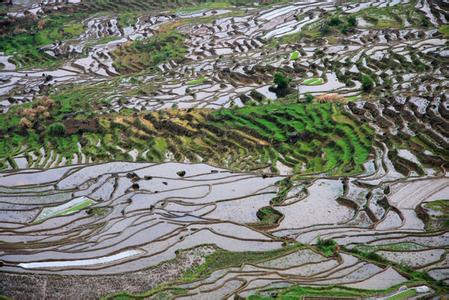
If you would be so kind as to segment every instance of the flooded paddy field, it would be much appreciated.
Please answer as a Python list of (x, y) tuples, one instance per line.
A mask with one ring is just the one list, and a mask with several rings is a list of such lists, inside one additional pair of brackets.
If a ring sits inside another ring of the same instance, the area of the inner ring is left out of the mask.
[(0, 6), (0, 298), (13, 299), (275, 299), (311, 297), (390, 299), (413, 297), (441, 297), (449, 294), (449, 12), (447, 1), (374, 0), (361, 2), (265, 1), (83, 1), (15, 1)]

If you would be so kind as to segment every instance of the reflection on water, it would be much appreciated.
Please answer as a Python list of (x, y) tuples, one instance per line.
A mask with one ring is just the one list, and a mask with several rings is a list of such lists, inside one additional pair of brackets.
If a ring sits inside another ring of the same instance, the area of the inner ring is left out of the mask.
[(39, 3), (42, 1), (38, 0), (12, 0), (13, 5), (14, 4), (26, 6), (33, 6), (31, 5)]

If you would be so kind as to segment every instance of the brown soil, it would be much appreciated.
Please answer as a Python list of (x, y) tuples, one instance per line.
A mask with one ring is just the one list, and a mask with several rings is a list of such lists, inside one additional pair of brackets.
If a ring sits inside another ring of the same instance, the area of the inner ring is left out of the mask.
[(67, 135), (68, 134), (72, 134), (82, 131), (80, 132), (84, 132), (88, 131), (91, 132), (95, 132), (99, 130), (98, 120), (95, 117), (94, 119), (84, 120), (68, 119), (63, 122), (65, 126)]

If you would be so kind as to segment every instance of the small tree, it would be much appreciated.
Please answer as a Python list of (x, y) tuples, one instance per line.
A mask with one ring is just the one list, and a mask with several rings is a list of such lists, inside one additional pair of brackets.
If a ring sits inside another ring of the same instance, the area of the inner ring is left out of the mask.
[(362, 87), (363, 91), (368, 92), (369, 92), (373, 89), (374, 85), (374, 80), (368, 75), (367, 74), (363, 74), (361, 79)]
[(324, 255), (328, 257), (333, 255), (337, 252), (339, 251), (339, 247), (336, 241), (332, 240), (333, 239), (324, 240), (319, 237), (318, 236), (317, 243), (317, 247), (322, 251)]
[(426, 17), (422, 17), (421, 20), (421, 26), (424, 27), (429, 27), (429, 23), (430, 23)]
[(357, 20), (355, 16), (349, 16), (347, 22), (348, 20), (348, 25), (351, 27), (356, 27), (357, 25)]
[(331, 31), (331, 30), (328, 24), (327, 23), (323, 23), (320, 27), (320, 29), (319, 30), (322, 35), (326, 35), (330, 33)]
[(283, 90), (287, 89), (292, 79), (286, 76), (282, 73), (280, 72), (276, 72), (274, 75), (274, 83), (277, 87), (278, 90)]
[(305, 98), (306, 103), (310, 103), (312, 102), (314, 98), (310, 93), (306, 93)]
[(329, 26), (340, 26), (338, 25), (342, 24), (342, 22), (338, 16), (334, 16), (336, 17), (331, 18), (328, 23)]
[(65, 126), (61, 123), (52, 123), (48, 128), (48, 134), (52, 136), (61, 136), (65, 135), (66, 130)]

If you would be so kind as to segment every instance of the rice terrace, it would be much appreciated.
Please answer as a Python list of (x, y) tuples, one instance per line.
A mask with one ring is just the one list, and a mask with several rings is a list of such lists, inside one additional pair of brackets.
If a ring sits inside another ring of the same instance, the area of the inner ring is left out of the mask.
[(216, 0), (4, 0), (0, 2), (0, 299), (369, 299), (448, 299), (449, 290), (449, 1), (445, 0)]

